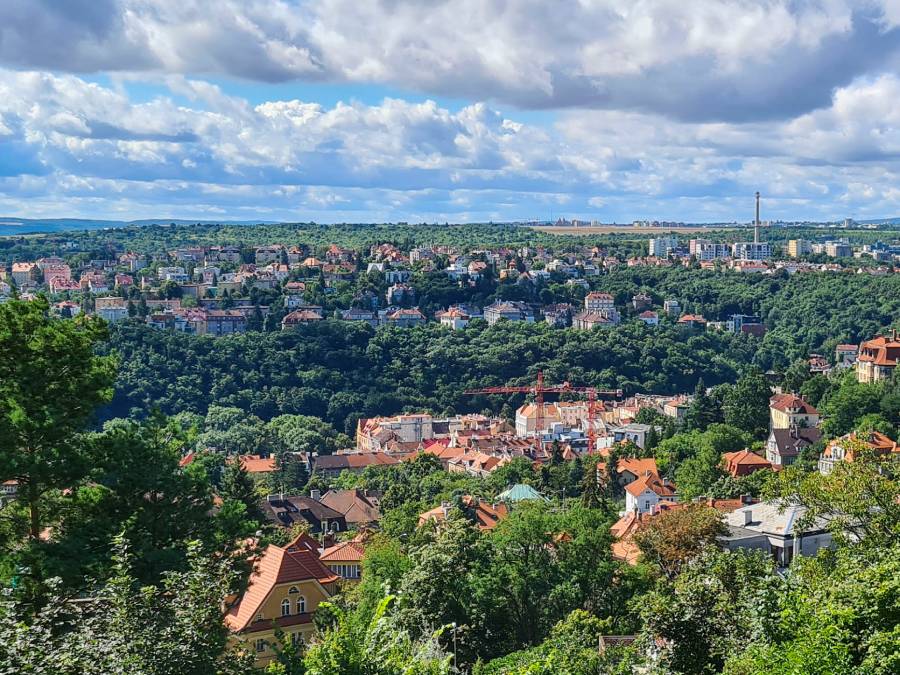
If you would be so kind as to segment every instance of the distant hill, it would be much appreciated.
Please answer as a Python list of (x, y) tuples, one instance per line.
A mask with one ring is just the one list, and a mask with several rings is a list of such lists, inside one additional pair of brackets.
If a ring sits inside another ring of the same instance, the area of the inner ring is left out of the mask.
[(241, 225), (246, 226), (260, 224), (273, 224), (278, 221), (232, 221), (167, 219), (145, 219), (129, 221), (80, 219), (70, 218), (46, 219), (32, 219), (0, 216), (0, 236), (11, 236), (38, 233), (54, 233), (68, 231), (108, 229), (129, 226), (144, 226), (154, 224), (167, 224), (174, 223), (178, 225), (203, 224), (218, 224)]

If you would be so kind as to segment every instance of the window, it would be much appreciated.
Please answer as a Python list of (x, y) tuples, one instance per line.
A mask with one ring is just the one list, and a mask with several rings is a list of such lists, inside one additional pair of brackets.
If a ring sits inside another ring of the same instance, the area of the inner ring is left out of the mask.
[(288, 592), (290, 594), (295, 594), (299, 593), (299, 589), (295, 586), (291, 586)]
[(264, 652), (266, 649), (266, 641), (263, 639), (257, 639), (255, 643), (255, 647), (257, 652)]
[(284, 617), (290, 615), (291, 604), (290, 600), (286, 598), (282, 601), (281, 606), (281, 616)]
[(305, 597), (301, 596), (296, 600), (296, 608), (298, 614), (302, 614), (306, 613), (306, 602)]
[(295, 647), (303, 643), (303, 638), (301, 633), (297, 632), (298, 633), (291, 633), (291, 645)]
[(255, 621), (260, 621), (264, 620), (264, 616), (262, 612), (258, 612), (256, 616)]

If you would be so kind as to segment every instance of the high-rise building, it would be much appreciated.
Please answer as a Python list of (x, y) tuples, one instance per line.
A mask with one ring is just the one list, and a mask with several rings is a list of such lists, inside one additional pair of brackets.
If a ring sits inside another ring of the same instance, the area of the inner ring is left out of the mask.
[(812, 253), (812, 248), (811, 244), (808, 240), (800, 239), (793, 239), (788, 242), (787, 252), (790, 257), (797, 258)]
[(659, 237), (649, 239), (649, 255), (655, 257), (663, 258), (667, 257), (678, 248), (678, 240), (675, 235), (670, 237)]

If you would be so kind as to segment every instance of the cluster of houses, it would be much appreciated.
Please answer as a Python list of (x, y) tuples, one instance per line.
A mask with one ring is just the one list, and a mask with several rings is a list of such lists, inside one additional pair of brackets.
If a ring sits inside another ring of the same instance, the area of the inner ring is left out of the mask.
[[(151, 255), (125, 251), (115, 257), (79, 262), (74, 268), (59, 256), (13, 262), (8, 269), (0, 268), (0, 302), (11, 295), (13, 285), (24, 299), (40, 291), (49, 293), (56, 311), (66, 317), (89, 311), (111, 322), (139, 319), (154, 328), (219, 337), (254, 330), (288, 329), (329, 319), (408, 328), (434, 321), (453, 330), (465, 328), (472, 320), (526, 322), (544, 321), (556, 327), (586, 330), (619, 325), (624, 316), (654, 327), (667, 320), (692, 331), (710, 328), (761, 335), (767, 330), (761, 316), (736, 315), (711, 319), (683, 311), (677, 298), (660, 298), (657, 306), (647, 293), (635, 293), (630, 300), (597, 289), (597, 278), (619, 266), (664, 266), (698, 264), (708, 267), (720, 267), (724, 257), (729, 268), (744, 272), (846, 271), (845, 267), (794, 260), (772, 262), (748, 249), (735, 256), (733, 247), (693, 238), (685, 249), (674, 236), (650, 239), (650, 255), (621, 260), (598, 247), (584, 247), (573, 252), (552, 253), (542, 248), (493, 248), (462, 252), (446, 246), (417, 246), (406, 252), (389, 242), (370, 247), (368, 254), (333, 245), (315, 252), (304, 246), (277, 244), (248, 248), (236, 246), (192, 246)], [(501, 299), (480, 307), (467, 302), (426, 313), (418, 305), (417, 273), (441, 272), (460, 287), (478, 290), (485, 277), (502, 283), (538, 287), (553, 282), (575, 287), (585, 294), (582, 304), (559, 303), (543, 304)], [(363, 274), (380, 280), (381, 296), (369, 289), (356, 291), (348, 307), (325, 310), (321, 300), (355, 284)], [(889, 273), (888, 267), (857, 270), (869, 274)], [(250, 301), (255, 289), (265, 293), (265, 302)], [(816, 367), (831, 366), (824, 358)]]
[[(271, 494), (260, 503), (263, 513), (274, 524), (295, 532), (298, 525), (306, 532), (283, 546), (270, 545), (257, 554), (249, 586), (241, 596), (229, 598), (226, 623), (236, 637), (255, 649), (260, 666), (273, 659), (276, 630), (294, 642), (311, 638), (316, 607), (362, 576), (361, 564), (370, 532), (379, 526), (381, 493), (368, 490), (344, 489), (298, 495)], [(371, 466), (391, 466), (425, 453), (437, 456), (446, 469), (484, 477), (515, 456), (523, 456), (538, 464), (549, 460), (542, 442), (552, 438), (561, 425), (570, 433), (584, 430), (584, 403), (546, 404), (546, 428), (538, 429), (534, 422), (534, 404), (525, 404), (517, 411), (515, 424), (479, 415), (437, 418), (424, 413), (360, 420), (357, 431), (357, 448), (334, 455), (303, 457), (312, 472), (331, 478), (345, 471), (359, 472)], [(659, 472), (655, 459), (626, 457), (609, 467), (604, 458), (598, 465), (598, 481), (614, 480), (625, 492), (625, 508), (611, 529), (613, 558), (636, 565), (641, 554), (633, 536), (664, 513), (704, 506), (717, 510), (725, 527), (718, 544), (727, 550), (746, 549), (763, 551), (784, 568), (798, 555), (811, 555), (833, 543), (826, 520), (807, 521), (805, 507), (785, 501), (761, 501), (747, 496), (731, 499), (700, 498), (686, 501), (679, 499), (677, 486)], [(799, 452), (821, 440), (819, 412), (801, 397), (784, 393), (770, 399), (770, 433), (763, 456), (747, 449), (722, 455), (722, 468), (735, 479), (759, 471), (776, 471), (796, 461)], [(467, 494), (418, 514), (420, 527), (441, 527), (456, 506), (482, 531), (491, 531), (523, 501), (548, 499), (532, 487), (514, 484), (491, 501)], [(636, 412), (648, 406), (676, 418), (688, 400), (684, 396), (673, 399), (645, 397), (605, 406), (599, 417), (598, 433), (613, 419), (620, 424), (609, 428), (611, 435), (598, 437), (595, 449), (566, 441), (565, 458), (572, 458), (589, 451), (609, 458), (612, 443), (630, 441), (640, 446), (644, 424), (628, 431)], [(827, 475), (838, 462), (852, 462), (861, 448), (882, 456), (900, 456), (900, 447), (881, 433), (853, 433), (829, 442), (820, 456), (819, 470)], [(256, 456), (239, 457), (250, 474), (265, 474), (276, 470), (274, 459)]]

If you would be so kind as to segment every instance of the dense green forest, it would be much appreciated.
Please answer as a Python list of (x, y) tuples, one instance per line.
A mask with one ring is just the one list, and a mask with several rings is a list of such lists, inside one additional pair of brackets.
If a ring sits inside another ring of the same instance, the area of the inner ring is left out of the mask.
[[(281, 414), (303, 414), (323, 418), (340, 430), (352, 433), (357, 418), (417, 409), (446, 413), (499, 409), (508, 400), (465, 397), (465, 389), (515, 382), (531, 382), (542, 368), (548, 380), (623, 389), (627, 392), (672, 393), (692, 391), (701, 377), (708, 386), (733, 381), (749, 366), (782, 372), (797, 360), (817, 351), (831, 358), (836, 344), (864, 340), (891, 326), (900, 312), (900, 277), (859, 274), (739, 275), (692, 269), (629, 268), (604, 276), (600, 284), (624, 306), (636, 292), (646, 292), (658, 303), (671, 296), (680, 299), (685, 311), (704, 314), (709, 320), (726, 318), (733, 313), (758, 313), (770, 329), (763, 338), (711, 330), (693, 333), (667, 320), (655, 328), (630, 320), (615, 328), (587, 331), (556, 329), (544, 324), (500, 323), (490, 327), (478, 320), (462, 331), (450, 331), (434, 323), (414, 329), (372, 328), (366, 324), (328, 321), (295, 329), (216, 338), (159, 332), (131, 321), (111, 327), (111, 339), (103, 348), (120, 356), (121, 366), (113, 402), (103, 412), (105, 418), (142, 414), (156, 407), (169, 414), (187, 411), (202, 414), (213, 404), (240, 408), (266, 420)], [(549, 292), (569, 292), (571, 287), (550, 285)]]

